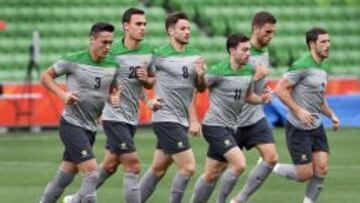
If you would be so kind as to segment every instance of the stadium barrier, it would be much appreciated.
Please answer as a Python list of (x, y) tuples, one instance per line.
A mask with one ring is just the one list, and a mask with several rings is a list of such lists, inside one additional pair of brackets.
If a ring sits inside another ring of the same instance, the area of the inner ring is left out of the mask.
[[(25, 127), (38, 126), (40, 127), (57, 126), (63, 107), (61, 100), (56, 96), (48, 91), (38, 83), (30, 86), (25, 84), (6, 83), (2, 85), (2, 93), (0, 96), (0, 127)], [(329, 104), (339, 116), (342, 121), (342, 126), (353, 127), (360, 127), (360, 83), (358, 79), (336, 79), (329, 82), (328, 86)], [(282, 103), (275, 97), (272, 103), (264, 106), (265, 111), (268, 119), (272, 125), (276, 125), (283, 124), (286, 119), (286, 110)], [(198, 115), (201, 120), (204, 116), (209, 106), (208, 96), (208, 92), (197, 94), (197, 105)], [(151, 120), (151, 110), (147, 108), (143, 102), (140, 102), (140, 124), (149, 124)], [(150, 97), (154, 96), (153, 90), (146, 90), (145, 93)], [(276, 84), (276, 80), (269, 80), (269, 86), (273, 88)], [(331, 121), (324, 119), (325, 126), (329, 127)], [(62, 85), (64, 89), (66, 87)]]

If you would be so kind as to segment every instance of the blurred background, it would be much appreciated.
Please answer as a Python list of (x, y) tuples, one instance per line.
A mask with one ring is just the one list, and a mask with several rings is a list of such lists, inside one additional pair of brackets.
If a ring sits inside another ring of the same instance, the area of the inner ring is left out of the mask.
[[(331, 38), (331, 50), (330, 55), (331, 75), (327, 90), (330, 105), (340, 117), (343, 129), (336, 135), (328, 129), (330, 142), (334, 144), (332, 158), (334, 169), (329, 179), (329, 188), (318, 202), (339, 202), (356, 203), (360, 179), (352, 175), (359, 171), (360, 161), (356, 150), (360, 137), (360, 0), (0, 0), (0, 181), (0, 203), (29, 202), (36, 202), (47, 182), (57, 167), (62, 146), (57, 136), (57, 128), (63, 105), (58, 98), (44, 89), (39, 82), (39, 74), (65, 53), (86, 49), (88, 45), (88, 31), (93, 23), (99, 21), (107, 21), (116, 25), (116, 41), (120, 40), (122, 35), (121, 18), (123, 11), (131, 6), (145, 9), (148, 22), (148, 30), (144, 41), (154, 46), (159, 46), (169, 41), (163, 24), (168, 12), (183, 11), (189, 15), (192, 25), (191, 45), (200, 50), (210, 66), (226, 57), (225, 38), (228, 34), (241, 31), (250, 36), (252, 16), (258, 11), (267, 10), (277, 17), (276, 34), (269, 48), (271, 63), (271, 75), (268, 83), (273, 87), (292, 62), (308, 52), (305, 41), (305, 31), (314, 26), (324, 27), (329, 33)], [(290, 184), (274, 178), (264, 189), (254, 196), (254, 202), (300, 202), (302, 186)], [(152, 131), (147, 128), (140, 128), (136, 141), (145, 169), (150, 163), (152, 152), (156, 141)], [(281, 127), (286, 120), (286, 109), (276, 97), (272, 103), (265, 107), (268, 120), (274, 127)], [(120, 173), (118, 179), (110, 180), (109, 187), (100, 191), (100, 202), (122, 202), (119, 186)], [(205, 140), (192, 140), (199, 164), (198, 173), (200, 174), (206, 150)], [(279, 153), (282, 160), (289, 161), (282, 128), (276, 128), (274, 132), (279, 146)], [(197, 96), (198, 117), (203, 117), (208, 107), (208, 94), (204, 93)], [(150, 202), (165, 202), (168, 186), (171, 180), (164, 180), (165, 187), (155, 194)], [(140, 120), (142, 126), (148, 126), (151, 120), (151, 113), (142, 102)], [(95, 147), (99, 159), (102, 154), (102, 147), (105, 139), (101, 131)], [(256, 154), (249, 154), (248, 159), (250, 168), (257, 158)], [(330, 128), (330, 121), (324, 118), (325, 126)], [(60, 78), (59, 83), (64, 86), (66, 78)], [(238, 185), (239, 189), (245, 179), (243, 177)], [(268, 201), (269, 196), (273, 197), (275, 201)], [(151, 90), (147, 92), (150, 96), (154, 94)], [(19, 197), (18, 192), (24, 193)], [(69, 188), (76, 189), (76, 185)], [(190, 198), (188, 193), (185, 199)]]

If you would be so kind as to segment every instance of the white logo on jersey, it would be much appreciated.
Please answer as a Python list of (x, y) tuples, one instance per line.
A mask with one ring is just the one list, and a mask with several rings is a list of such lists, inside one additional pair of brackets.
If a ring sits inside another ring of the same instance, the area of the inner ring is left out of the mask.
[(177, 143), (178, 148), (183, 148), (184, 146), (183, 141), (182, 143), (181, 141)]

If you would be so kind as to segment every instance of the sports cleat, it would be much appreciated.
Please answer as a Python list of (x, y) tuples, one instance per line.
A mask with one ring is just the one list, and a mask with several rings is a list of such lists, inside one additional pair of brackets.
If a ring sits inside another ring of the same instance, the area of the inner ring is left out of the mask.
[(63, 199), (63, 203), (71, 203), (72, 197), (73, 199), (73, 195), (66, 195)]

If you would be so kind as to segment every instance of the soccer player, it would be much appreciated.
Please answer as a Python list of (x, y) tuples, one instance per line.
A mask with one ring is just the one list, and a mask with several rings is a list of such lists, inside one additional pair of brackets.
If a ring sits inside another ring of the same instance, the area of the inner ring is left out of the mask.
[[(109, 99), (109, 93), (111, 93), (111, 100), (113, 105), (118, 105), (120, 93), (115, 79), (115, 75), (117, 64), (113, 58), (107, 56), (113, 41), (114, 26), (107, 23), (96, 23), (91, 27), (90, 34), (90, 49), (74, 53), (69, 54), (58, 60), (42, 74), (41, 79), (42, 84), (49, 90), (57, 95), (64, 102), (65, 106), (60, 123), (60, 138), (65, 147), (62, 160), (57, 174), (47, 186), (40, 202), (43, 203), (55, 203), (65, 189), (72, 181), (75, 175), (78, 171), (82, 174), (83, 180), (79, 191), (79, 195), (82, 202), (95, 203), (96, 199), (95, 187), (98, 180), (97, 165), (93, 152), (92, 147), (94, 143), (98, 119), (102, 112), (105, 101)], [(54, 79), (62, 75), (66, 75), (67, 81), (67, 91), (65, 91), (57, 85)]]
[(315, 27), (306, 32), (306, 42), (310, 53), (294, 62), (277, 86), (275, 92), (281, 100), (289, 109), (288, 118), (286, 129), (287, 146), (294, 164), (277, 164), (274, 169), (274, 173), (292, 180), (303, 182), (308, 181), (303, 203), (314, 203), (318, 197), (321, 191), (325, 177), (328, 171), (328, 161), (329, 147), (325, 131), (321, 121), (321, 114), (324, 114), (332, 120), (334, 130), (338, 130), (340, 121), (336, 115), (328, 105), (325, 97), (328, 75), (328, 64), (326, 60), (329, 56), (330, 46), (330, 37), (325, 29)]
[[(149, 70), (152, 57), (152, 50), (150, 46), (142, 42), (145, 34), (147, 21), (143, 10), (135, 8), (129, 8), (123, 13), (122, 22), (124, 33), (122, 40), (114, 44), (110, 52), (116, 59), (121, 68), (118, 72), (118, 82), (122, 85), (121, 101), (120, 106), (115, 108), (107, 102), (105, 105), (102, 117), (104, 131), (107, 137), (105, 153), (103, 160), (98, 170), (99, 178), (97, 184), (98, 189), (111, 175), (115, 173), (121, 163), (124, 169), (123, 187), (125, 202), (130, 203), (140, 203), (140, 194), (138, 186), (140, 169), (140, 162), (133, 139), (138, 121), (139, 99), (143, 87), (151, 89), (155, 82), (153, 71)], [(66, 196), (65, 200), (74, 203), (81, 203), (77, 192), (74, 196)]]
[[(240, 148), (245, 148), (249, 150), (255, 147), (261, 156), (261, 160), (252, 170), (246, 183), (241, 191), (232, 201), (234, 203), (242, 203), (249, 199), (250, 195), (254, 193), (262, 184), (271, 172), (278, 159), (277, 151), (274, 142), (272, 131), (265, 117), (262, 105), (245, 104), (238, 116), (239, 122), (239, 126), (236, 133), (236, 140)], [(251, 64), (255, 67), (269, 67), (269, 55), (266, 48), (273, 38), (275, 31), (276, 20), (273, 15), (265, 11), (260, 11), (255, 14), (252, 20), (252, 33), (250, 41), (251, 45), (251, 54), (249, 62)], [(254, 90), (256, 94), (260, 95), (267, 89), (264, 89), (265, 83), (265, 77), (263, 79), (256, 81), (254, 85)]]
[(206, 80), (210, 93), (210, 106), (202, 124), (202, 128), (203, 136), (209, 144), (204, 172), (197, 181), (191, 201), (191, 203), (207, 203), (218, 178), (229, 165), (228, 169), (223, 175), (223, 180), (217, 200), (217, 203), (225, 203), (227, 196), (230, 194), (240, 175), (245, 169), (245, 158), (234, 138), (237, 126), (237, 117), (241, 109), (245, 102), (250, 102), (254, 104), (259, 104), (271, 100), (271, 93), (265, 93), (259, 96), (253, 92), (251, 85), (254, 79), (253, 77), (255, 70), (248, 62), (250, 55), (250, 45), (249, 38), (241, 33), (238, 33), (228, 36), (226, 44), (229, 57), (209, 69), (206, 75)]
[(156, 95), (163, 99), (163, 105), (158, 111), (154, 112), (152, 118), (153, 128), (158, 140), (154, 156), (153, 163), (140, 180), (141, 202), (145, 202), (150, 196), (154, 190), (158, 182), (165, 174), (169, 166), (175, 161), (178, 171), (173, 180), (171, 188), (170, 203), (180, 203), (190, 178), (194, 174), (195, 166), (195, 159), (187, 136), (188, 128), (188, 107), (191, 102), (195, 86), (200, 92), (205, 90), (204, 70), (205, 66), (204, 60), (198, 55), (200, 54), (188, 45), (190, 37), (190, 24), (185, 13), (180, 12), (171, 14), (166, 19), (165, 27), (171, 42), (159, 47), (154, 50), (154, 63), (156, 70), (156, 82), (155, 87)]

